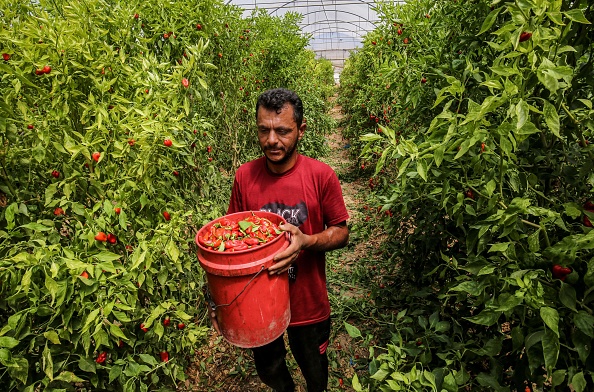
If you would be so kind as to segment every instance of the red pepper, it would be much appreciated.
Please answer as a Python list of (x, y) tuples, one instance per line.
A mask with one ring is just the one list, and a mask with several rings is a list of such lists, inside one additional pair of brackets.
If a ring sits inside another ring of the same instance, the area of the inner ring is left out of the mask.
[(230, 251), (235, 252), (235, 251), (239, 251), (248, 249), (248, 245), (246, 244), (242, 244), (230, 249)]
[(219, 239), (225, 238), (224, 237), (225, 229), (222, 228), (222, 227), (215, 229), (215, 237)]
[(225, 241), (225, 249), (227, 250), (235, 248), (243, 245), (243, 242), (239, 240), (227, 240), (229, 241)]
[(166, 362), (169, 361), (169, 355), (167, 351), (164, 351), (160, 352), (160, 357), (162, 362)]
[[(238, 221), (234, 221), (227, 218), (222, 219), (208, 228), (204, 230), (204, 234), (198, 237), (198, 243), (202, 246), (217, 251), (231, 251), (244, 250), (252, 246), (256, 246), (269, 241), (277, 237), (282, 231), (278, 229), (277, 225), (267, 219), (256, 217), (258, 216), (249, 216), (242, 220), (242, 225), (240, 226)], [(240, 228), (245, 226), (245, 230)]]
[(208, 242), (209, 242), (209, 240), (206, 236), (206, 235), (203, 237), (198, 237), (198, 240), (201, 245), (206, 247)]
[(96, 359), (96, 363), (101, 364), (105, 362), (107, 355), (107, 353), (105, 352), (101, 352)]
[(528, 40), (532, 37), (532, 33), (528, 32), (523, 32), (520, 34), (519, 41), (520, 42), (524, 42)]
[(259, 245), (260, 243), (260, 241), (258, 239), (254, 238), (246, 238), (242, 241), (247, 245), (252, 246)]
[(572, 272), (572, 268), (564, 267), (558, 264), (554, 264), (552, 268), (552, 274), (554, 278), (564, 281), (567, 275), (568, 275)]

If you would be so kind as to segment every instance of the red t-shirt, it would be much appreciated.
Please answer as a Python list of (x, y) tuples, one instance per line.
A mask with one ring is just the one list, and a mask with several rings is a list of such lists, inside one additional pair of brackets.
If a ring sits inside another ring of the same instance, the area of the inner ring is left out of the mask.
[[(242, 165), (236, 172), (228, 213), (253, 210), (270, 211), (278, 214), (297, 227), (305, 234), (311, 235), (322, 232), (325, 228), (347, 220), (349, 216), (345, 206), (339, 181), (334, 171), (327, 165), (317, 160), (298, 154), (296, 164), (287, 172), (280, 174), (274, 174), (267, 168), (265, 156)], [(330, 308), (326, 286), (325, 253), (303, 250), (295, 263), (297, 268), (295, 281), (290, 283), (291, 326), (307, 325), (325, 320), (330, 316)]]

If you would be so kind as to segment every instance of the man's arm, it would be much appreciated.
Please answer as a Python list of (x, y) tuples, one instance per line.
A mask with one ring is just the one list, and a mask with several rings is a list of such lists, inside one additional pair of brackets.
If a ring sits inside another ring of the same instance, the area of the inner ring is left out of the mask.
[(280, 274), (286, 271), (297, 258), (302, 250), (308, 250), (324, 252), (344, 247), (348, 244), (349, 233), (346, 220), (335, 225), (327, 227), (324, 231), (311, 235), (307, 235), (301, 232), (298, 227), (287, 223), (279, 227), (291, 234), (291, 244), (283, 251), (274, 256), (275, 263), (269, 269), (269, 274)]

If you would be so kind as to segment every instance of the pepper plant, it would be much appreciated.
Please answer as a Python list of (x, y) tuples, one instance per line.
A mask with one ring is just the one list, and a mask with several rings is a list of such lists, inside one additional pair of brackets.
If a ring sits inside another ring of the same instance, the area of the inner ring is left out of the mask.
[[(394, 243), (390, 246), (413, 290), (392, 296), (398, 305), (414, 303), (413, 318), (401, 317), (386, 354), (372, 360), (372, 371), (365, 383), (370, 390), (457, 390), (464, 387), (485, 390), (559, 389), (588, 390), (593, 387), (592, 370), (594, 275), (592, 216), (594, 154), (590, 142), (594, 128), (592, 104), (592, 5), (585, 1), (452, 2), (419, 0), (400, 6), (383, 5), (380, 9), (384, 23), (367, 37), (364, 47), (351, 60), (341, 79), (343, 104), (349, 115), (351, 136), (360, 136), (360, 158), (374, 163), (384, 209), (395, 212), (386, 229), (393, 233)], [(431, 334), (420, 350), (415, 343), (420, 332), (439, 322), (447, 322), (448, 337)], [(402, 221), (415, 223), (412, 235), (401, 230)], [(389, 111), (398, 113), (397, 119), (390, 117)]]
[[(209, 328), (203, 292), (205, 281), (195, 255), (194, 235), (203, 224), (225, 213), (234, 169), (224, 128), (227, 108), (234, 108), (231, 117), (253, 104), (229, 92), (236, 87), (218, 83), (220, 74), (238, 73), (255, 84), (254, 68), (238, 72), (249, 47), (230, 44), (239, 40), (239, 29), (261, 31), (261, 37), (249, 37), (257, 48), (259, 39), (272, 42), (271, 35), (285, 22), (279, 18), (243, 19), (240, 10), (217, 1), (186, 2), (154, 1), (5, 1), (0, 2), (1, 25), (0, 36), (0, 93), (0, 385), (6, 390), (76, 390), (87, 389), (143, 391), (176, 386), (186, 379), (185, 370), (194, 353), (206, 340)], [(291, 29), (278, 44), (290, 54), (306, 53), (304, 39)], [(243, 141), (251, 139), (245, 128), (232, 130), (240, 141), (237, 157), (255, 154)], [(323, 94), (323, 86), (312, 86), (312, 99)], [(325, 118), (319, 107), (313, 107), (311, 118)], [(275, 75), (265, 86), (280, 83)], [(311, 138), (321, 137), (312, 126)], [(266, 62), (268, 53), (259, 53)], [(221, 95), (229, 98), (221, 104)]]

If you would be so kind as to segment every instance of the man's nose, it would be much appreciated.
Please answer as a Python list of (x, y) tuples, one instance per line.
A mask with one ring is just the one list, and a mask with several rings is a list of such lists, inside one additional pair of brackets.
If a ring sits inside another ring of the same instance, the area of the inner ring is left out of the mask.
[(268, 144), (272, 145), (276, 145), (277, 141), (278, 143), (278, 138), (276, 133), (274, 130), (270, 130), (270, 131), (268, 134), (268, 138), (267, 140)]

